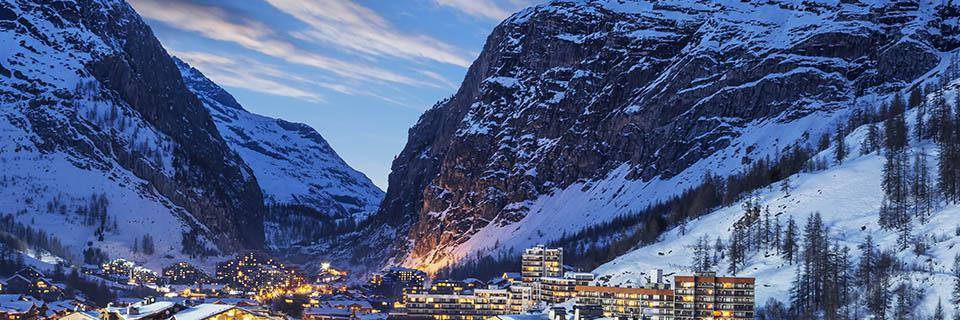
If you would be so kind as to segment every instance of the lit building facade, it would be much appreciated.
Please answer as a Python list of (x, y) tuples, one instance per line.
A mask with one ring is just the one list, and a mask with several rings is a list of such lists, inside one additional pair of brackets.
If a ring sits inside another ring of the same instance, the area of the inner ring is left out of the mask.
[(676, 276), (674, 281), (675, 285), (675, 320), (710, 319), (745, 320), (754, 318), (755, 296), (755, 278), (719, 277), (714, 273), (708, 272), (706, 273), (697, 273), (692, 276)]
[(542, 277), (534, 285), (537, 292), (536, 300), (552, 304), (563, 302), (577, 297), (576, 286), (588, 286), (594, 279), (593, 273), (577, 273), (569, 272), (562, 277)]
[(637, 319), (664, 320), (673, 319), (674, 295), (673, 291), (666, 286), (641, 288), (629, 288), (598, 286), (579, 286), (576, 288), (577, 294), (577, 303), (581, 305), (592, 305), (601, 306), (604, 317), (627, 319)]
[(600, 306), (605, 317), (628, 319), (673, 320), (745, 320), (754, 318), (755, 278), (727, 277), (718, 277), (713, 273), (698, 273), (692, 276), (674, 276), (674, 288), (659, 281), (642, 288), (631, 288), (600, 286), (580, 286), (576, 288), (578, 305), (593, 306)]
[(539, 245), (532, 248), (526, 249), (522, 255), (521, 278), (524, 283), (533, 283), (544, 277), (553, 277), (558, 278), (563, 275), (563, 248), (548, 248)]

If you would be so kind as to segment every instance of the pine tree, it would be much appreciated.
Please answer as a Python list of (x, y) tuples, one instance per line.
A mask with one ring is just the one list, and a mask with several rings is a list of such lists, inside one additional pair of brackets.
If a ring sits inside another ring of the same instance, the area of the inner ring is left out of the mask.
[(697, 241), (693, 249), (693, 260), (690, 268), (695, 272), (704, 272), (712, 270), (712, 259), (710, 253), (710, 247), (709, 240), (705, 234), (697, 239)]
[(894, 319), (899, 320), (912, 320), (911, 314), (913, 306), (911, 302), (910, 292), (910, 288), (906, 284), (902, 283), (896, 288), (896, 307), (894, 311)]
[(884, 146), (888, 152), (899, 152), (904, 150), (907, 145), (907, 132), (906, 123), (904, 117), (904, 103), (899, 92), (894, 95), (888, 110), (889, 115), (884, 122)]
[(935, 102), (934, 110), (931, 122), (932, 126), (931, 130), (935, 132), (934, 137), (939, 149), (939, 155), (937, 171), (937, 184), (945, 200), (949, 203), (956, 203), (960, 198), (960, 143), (957, 139), (960, 135), (960, 130), (958, 130), (958, 117), (960, 113), (955, 112), (946, 104), (942, 98), (937, 98)]
[(842, 164), (847, 155), (848, 148), (845, 141), (845, 134), (844, 129), (842, 125), (838, 125), (834, 137), (834, 159), (837, 164)]
[(922, 149), (915, 153), (913, 164), (913, 169), (911, 189), (911, 194), (913, 201), (914, 214), (921, 224), (926, 223), (933, 206), (932, 193), (930, 189), (931, 184), (925, 151)]
[(911, 90), (910, 97), (908, 103), (909, 107), (916, 110), (914, 122), (915, 122), (914, 129), (917, 142), (930, 137), (929, 134), (925, 119), (927, 111), (927, 104), (923, 96), (922, 90), (919, 86)]
[(945, 316), (943, 307), (942, 302), (942, 300), (938, 299), (938, 302), (931, 320), (945, 320)]
[(774, 231), (773, 245), (776, 249), (776, 251), (779, 255), (782, 251), (781, 246), (782, 241), (781, 237), (782, 233), (782, 228), (778, 216), (774, 216)]
[(860, 258), (857, 270), (856, 277), (859, 281), (860, 286), (864, 286), (865, 287), (874, 282), (873, 276), (877, 266), (877, 261), (876, 252), (874, 248), (876, 246), (871, 235), (867, 235), (864, 240), (864, 241), (859, 247), (861, 251), (861, 258)]
[(729, 259), (728, 272), (729, 273), (735, 276), (743, 265), (746, 259), (744, 232), (739, 228), (734, 227), (732, 231), (730, 242), (728, 246), (728, 253), (727, 255)]
[(725, 258), (724, 257), (725, 247), (723, 242), (721, 238), (718, 236), (715, 241), (714, 246), (714, 250), (713, 265), (719, 265), (720, 261)]
[(952, 271), (953, 280), (952, 303), (955, 305), (960, 305), (960, 253), (954, 257), (954, 261)]
[(867, 133), (861, 145), (861, 155), (866, 155), (871, 153), (880, 149), (880, 134), (876, 124), (872, 123), (868, 125)]
[(796, 255), (798, 244), (798, 232), (797, 228), (796, 223), (792, 215), (788, 220), (786, 230), (784, 236), (782, 247), (782, 252), (786, 261), (792, 265), (796, 260)]
[(773, 237), (772, 234), (773, 232), (770, 217), (769, 207), (767, 207), (765, 211), (764, 218), (761, 235), (763, 240), (762, 239), (762, 244), (765, 250), (769, 251), (770, 247), (774, 247), (777, 245), (772, 244)]

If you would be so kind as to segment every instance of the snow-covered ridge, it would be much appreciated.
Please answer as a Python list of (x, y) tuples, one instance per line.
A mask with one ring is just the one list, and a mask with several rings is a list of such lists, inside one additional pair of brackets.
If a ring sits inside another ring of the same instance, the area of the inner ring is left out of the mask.
[[(201, 100), (209, 111), (221, 134), (232, 149), (250, 166), (257, 178), (268, 205), (302, 205), (310, 207), (331, 220), (352, 220), (358, 222), (365, 220), (367, 216), (376, 211), (383, 194), (365, 175), (347, 165), (318, 133), (307, 125), (262, 116), (246, 111), (230, 94), (181, 60), (175, 59), (187, 85)], [(283, 226), (268, 222), (266, 226), (268, 244), (275, 248), (281, 248), (300, 241), (313, 239), (286, 238)]]

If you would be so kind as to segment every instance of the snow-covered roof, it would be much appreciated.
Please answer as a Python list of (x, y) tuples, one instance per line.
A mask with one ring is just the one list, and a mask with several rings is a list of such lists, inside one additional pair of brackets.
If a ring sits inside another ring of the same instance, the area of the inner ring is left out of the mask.
[(62, 301), (56, 301), (48, 303), (46, 305), (49, 311), (58, 312), (64, 311), (75, 310), (77, 307), (76, 303), (73, 301), (60, 300)]
[(0, 312), (9, 313), (24, 313), (29, 311), (38, 305), (34, 302), (30, 301), (4, 301), (0, 303)]
[(4, 302), (13, 301), (24, 301), (24, 296), (19, 294), (0, 294), (0, 303)]
[(328, 307), (312, 307), (304, 310), (304, 315), (319, 315), (348, 316), (352, 314), (351, 310)]
[(368, 301), (358, 300), (331, 300), (329, 301), (323, 301), (328, 305), (332, 307), (339, 308), (346, 308), (355, 305), (359, 307), (365, 309), (369, 309), (373, 307)]
[(547, 315), (543, 314), (518, 314), (516, 315), (500, 315), (495, 317), (496, 319), (507, 320), (546, 320), (548, 319)]
[(215, 304), (205, 303), (187, 309), (173, 316), (173, 320), (200, 320), (208, 318), (235, 308), (235, 305), (223, 304)]
[(135, 303), (130, 306), (131, 307), (139, 308), (137, 314), (129, 314), (128, 307), (108, 307), (108, 312), (120, 314), (123, 318), (132, 320), (133, 319), (138, 319), (159, 313), (172, 308), (175, 304), (169, 301), (159, 301), (144, 305), (142, 302)]

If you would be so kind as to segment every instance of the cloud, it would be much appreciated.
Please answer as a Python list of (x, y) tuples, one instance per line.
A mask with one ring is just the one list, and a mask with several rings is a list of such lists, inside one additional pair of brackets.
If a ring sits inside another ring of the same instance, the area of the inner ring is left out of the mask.
[(388, 21), (374, 11), (348, 0), (264, 0), (269, 4), (308, 25), (309, 29), (297, 32), (295, 36), (302, 40), (309, 40), (346, 50), (376, 56), (388, 56), (405, 59), (424, 59), (464, 67), (469, 67), (471, 58), (453, 46), (425, 35), (410, 35), (400, 32)]
[[(416, 110), (409, 102), (404, 102), (397, 96), (388, 96), (379, 94), (374, 91), (359, 91), (350, 86), (339, 83), (311, 79), (283, 71), (273, 66), (245, 57), (227, 57), (194, 51), (182, 51), (170, 50), (170, 54), (179, 58), (191, 66), (199, 70), (216, 83), (225, 86), (240, 88), (262, 93), (293, 98), (311, 102), (325, 102), (325, 97), (317, 93), (309, 87), (325, 89), (346, 95), (372, 97), (394, 105)], [(299, 84), (303, 89), (290, 85), (290, 83)]]
[(508, 17), (514, 12), (524, 7), (534, 4), (537, 1), (529, 0), (512, 0), (506, 1), (484, 0), (434, 0), (438, 5), (443, 6), (450, 7), (472, 16), (494, 20), (503, 20)]
[(307, 83), (311, 81), (284, 73), (272, 67), (249, 59), (239, 58), (231, 58), (200, 52), (171, 51), (171, 54), (181, 59), (193, 67), (198, 69), (215, 82), (221, 85), (235, 87), (272, 95), (289, 97), (311, 102), (325, 102), (324, 97), (316, 93), (291, 86), (284, 82), (276, 81), (281, 79), (294, 82)]
[(131, 5), (144, 17), (161, 22), (175, 28), (197, 33), (209, 39), (231, 42), (262, 54), (282, 59), (287, 62), (321, 69), (346, 78), (367, 81), (382, 81), (424, 86), (437, 86), (390, 71), (372, 66), (348, 62), (303, 50), (278, 36), (276, 31), (257, 21), (231, 16), (219, 8), (199, 5), (181, 1), (165, 0), (132, 0)]

